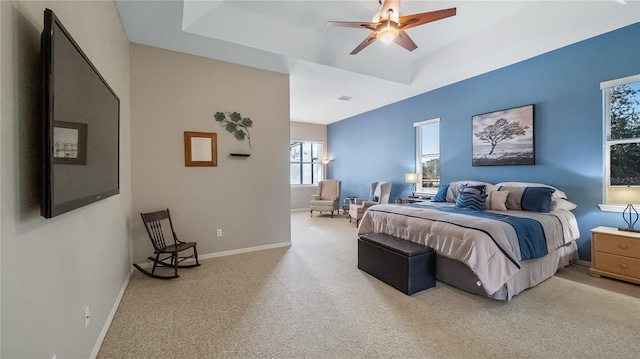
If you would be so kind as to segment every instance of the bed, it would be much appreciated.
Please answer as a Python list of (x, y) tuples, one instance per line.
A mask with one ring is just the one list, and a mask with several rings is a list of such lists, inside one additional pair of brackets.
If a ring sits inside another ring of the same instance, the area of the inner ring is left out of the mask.
[[(370, 207), (361, 220), (357, 233), (383, 233), (431, 247), (437, 252), (436, 279), (463, 290), (501, 300), (509, 300), (515, 295), (542, 282), (555, 274), (557, 269), (568, 265), (577, 258), (577, 247), (575, 240), (579, 238), (579, 231), (575, 217), (571, 212), (575, 205), (567, 200), (564, 193), (548, 185), (522, 182), (505, 182), (493, 185), (485, 182), (459, 181), (441, 187), (436, 197), (440, 202), (424, 202), (417, 204), (383, 204)], [(460, 197), (485, 199), (481, 204), (475, 203), (466, 206)], [(536, 202), (531, 206), (533, 196), (543, 198), (541, 211)], [(539, 188), (549, 188), (546, 192)], [(539, 192), (546, 193), (540, 197)]]

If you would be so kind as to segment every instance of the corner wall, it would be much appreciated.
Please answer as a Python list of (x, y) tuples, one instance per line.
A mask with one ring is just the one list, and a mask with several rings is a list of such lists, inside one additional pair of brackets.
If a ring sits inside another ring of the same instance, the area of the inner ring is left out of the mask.
[[(144, 263), (153, 250), (138, 213), (170, 208), (175, 229), (182, 241), (198, 241), (198, 252), (201, 256), (225, 251), (290, 243), (289, 179), (288, 149), (289, 137), (289, 80), (287, 75), (252, 68), (137, 44), (131, 44), (132, 141), (132, 159), (134, 262)], [(217, 167), (185, 167), (184, 131), (217, 132)], [(212, 117), (217, 112), (237, 112), (253, 121), (253, 127), (249, 128), (252, 150), (247, 140), (239, 141)], [(248, 158), (229, 157), (231, 152), (251, 152)], [(223, 229), (222, 238), (216, 238), (216, 229)]]
[[(601, 212), (597, 206), (603, 199), (603, 131), (601, 82), (640, 73), (640, 22), (575, 44), (366, 113), (328, 125), (329, 157), (333, 159), (332, 175), (343, 180), (343, 195), (359, 194), (373, 178), (393, 180), (392, 197), (409, 193), (409, 185), (402, 183), (402, 173), (413, 171), (415, 164), (415, 139), (413, 123), (436, 117), (441, 118), (441, 171), (442, 183), (460, 180), (477, 180), (489, 182), (514, 181), (539, 182), (550, 184), (566, 192), (570, 200), (579, 205), (574, 211), (577, 218), (581, 234), (578, 244), (581, 259), (590, 260), (590, 229), (602, 225), (614, 227), (625, 226), (621, 214)], [(497, 166), (475, 167), (471, 166), (472, 116), (534, 103), (534, 128), (536, 166)], [(361, 146), (351, 146), (354, 135), (368, 140)]]
[[(104, 326), (130, 273), (130, 224), (131, 218), (130, 145), (129, 45), (115, 5), (112, 1), (55, 2), (1, 1), (0, 82), (0, 195), (2, 202), (0, 218), (1, 328), (1, 358), (51, 358), (54, 354), (59, 358), (88, 358), (96, 355), (96, 344), (100, 341)], [(46, 7), (53, 10), (121, 100), (120, 135), (120, 194), (51, 219), (40, 217), (41, 177), (40, 121), (40, 37), (43, 27), (43, 14)], [(90, 305), (91, 320), (88, 328), (84, 328), (84, 309)]]

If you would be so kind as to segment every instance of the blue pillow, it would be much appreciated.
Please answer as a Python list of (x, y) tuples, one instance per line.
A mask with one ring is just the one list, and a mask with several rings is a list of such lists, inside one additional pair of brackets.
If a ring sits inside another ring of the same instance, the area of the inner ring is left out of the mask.
[(458, 208), (467, 208), (479, 211), (483, 211), (485, 209), (487, 194), (478, 194), (467, 192), (463, 192), (461, 191), (457, 197), (455, 206)]
[(551, 204), (551, 197), (555, 189), (546, 187), (526, 187), (523, 192), (521, 200), (521, 206), (522, 210), (528, 211), (543, 212), (549, 212)]
[(379, 200), (377, 196), (372, 195), (372, 196), (369, 197), (369, 201), (375, 202), (379, 202), (377, 201)]
[(432, 199), (432, 202), (446, 202), (446, 196), (449, 186), (448, 184), (444, 185), (440, 185), (437, 193)]

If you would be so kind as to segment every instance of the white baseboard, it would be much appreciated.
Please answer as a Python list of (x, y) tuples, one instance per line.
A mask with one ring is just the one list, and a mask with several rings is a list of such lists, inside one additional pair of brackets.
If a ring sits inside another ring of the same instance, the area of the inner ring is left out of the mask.
[[(244, 253), (257, 251), (289, 246), (291, 246), (291, 241), (281, 242), (267, 245), (251, 247), (232, 250), (220, 252), (203, 254), (198, 255), (199, 260), (207, 259), (226, 256)], [(145, 269), (149, 269), (153, 267), (153, 262), (146, 262), (137, 265)], [(192, 259), (188, 259), (184, 263), (194, 262), (196, 261)]]
[(267, 245), (244, 248), (226, 251), (206, 254), (202, 255), (199, 255), (199, 259), (207, 259), (212, 258), (232, 255), (251, 252), (264, 250), (282, 247), (291, 246), (291, 241), (281, 242)]
[(118, 296), (115, 301), (111, 311), (104, 325), (96, 343), (91, 353), (90, 358), (92, 359), (96, 359), (102, 344), (113, 320), (128, 284), (133, 273), (133, 268), (130, 268), (129, 273), (125, 281), (122, 286)]
[(307, 207), (308, 208), (293, 208), (292, 207), (291, 212), (299, 212), (303, 211), (307, 211), (311, 210)]
[(577, 259), (575, 263), (576, 265), (580, 265), (586, 267), (591, 267), (591, 262)]

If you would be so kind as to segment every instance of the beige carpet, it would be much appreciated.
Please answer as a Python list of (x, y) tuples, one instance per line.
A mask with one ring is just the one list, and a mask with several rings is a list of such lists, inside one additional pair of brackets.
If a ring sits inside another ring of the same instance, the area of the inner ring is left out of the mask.
[(132, 277), (110, 329), (99, 353), (100, 358), (442, 358), (640, 358), (640, 286), (608, 279), (588, 277), (584, 268), (567, 268), (543, 283), (522, 293), (509, 302), (502, 302), (463, 292), (439, 282), (437, 286), (409, 297), (357, 269), (356, 227), (343, 217), (316, 216), (312, 218), (305, 212), (292, 212), (292, 246), (206, 260), (196, 269), (182, 269), (180, 279), (168, 281), (151, 279), (136, 271)]

